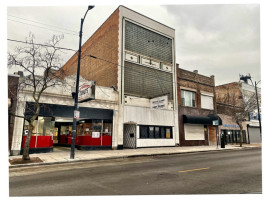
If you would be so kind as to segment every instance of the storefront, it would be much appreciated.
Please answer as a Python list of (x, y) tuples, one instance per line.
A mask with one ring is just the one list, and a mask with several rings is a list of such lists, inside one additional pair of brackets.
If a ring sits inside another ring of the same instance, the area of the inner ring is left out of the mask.
[[(222, 114), (218, 114), (222, 120), (223, 124), (220, 126), (219, 125), (219, 130), (220, 138), (224, 138), (225, 145), (226, 144), (233, 144), (240, 143), (240, 128), (236, 123), (231, 116), (226, 115)], [(247, 143), (248, 138), (247, 137), (247, 128), (245, 123), (243, 123), (242, 137), (242, 141), (243, 143)]]
[(217, 127), (222, 124), (222, 120), (220, 119), (218, 115), (210, 114), (206, 116), (184, 115), (183, 116), (183, 133), (185, 134), (180, 134), (181, 138), (180, 143), (181, 141), (181, 146), (189, 146), (210, 145), (215, 145), (217, 140)]
[[(73, 107), (69, 106), (52, 104), (41, 104), (40, 112), (38, 118), (35, 120), (31, 139), (30, 148), (30, 153), (48, 152), (53, 151), (53, 146), (71, 146), (72, 135), (71, 137), (73, 118)], [(113, 110), (99, 109), (92, 108), (80, 107), (80, 119), (77, 123), (77, 134), (75, 142), (77, 148), (82, 150), (95, 149), (111, 149), (112, 141), (112, 128)], [(24, 121), (24, 124), (22, 140), (21, 153), (23, 152), (24, 145), (27, 134), (29, 129), (29, 125), (27, 121)], [(27, 102), (25, 115), (29, 117), (33, 115), (32, 110), (34, 110), (34, 104)]]

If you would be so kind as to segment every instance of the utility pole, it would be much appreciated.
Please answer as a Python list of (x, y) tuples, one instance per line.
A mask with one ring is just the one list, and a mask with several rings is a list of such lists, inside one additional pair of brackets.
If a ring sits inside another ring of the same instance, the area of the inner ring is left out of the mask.
[[(262, 130), (261, 125), (260, 112), (259, 101), (257, 89), (257, 85), (260, 81), (257, 83), (255, 80), (255, 86), (254, 84), (256, 97), (257, 104), (258, 116), (259, 125), (260, 133), (260, 137), (262, 141)], [(240, 76), (240, 80), (243, 80), (246, 84), (248, 79), (251, 81), (252, 85), (253, 85), (253, 84), (250, 74), (246, 76), (240, 75), (238, 76)]]
[(75, 113), (78, 113), (78, 94), (79, 84), (80, 68), (81, 50), (82, 34), (83, 24), (88, 11), (95, 7), (93, 6), (88, 6), (88, 8), (84, 16), (85, 17), (81, 19), (80, 29), (79, 38), (79, 42), (78, 59), (77, 73), (76, 80), (76, 90), (74, 100), (74, 114), (73, 118), (72, 133), (72, 141), (71, 146), (70, 159), (74, 159), (75, 144), (76, 132), (76, 128), (77, 118), (75, 115)]
[(260, 137), (262, 140), (262, 135), (261, 122), (260, 115), (259, 102), (257, 88), (257, 84), (255, 80), (255, 85), (256, 99), (257, 103), (258, 115), (259, 125), (260, 133)]

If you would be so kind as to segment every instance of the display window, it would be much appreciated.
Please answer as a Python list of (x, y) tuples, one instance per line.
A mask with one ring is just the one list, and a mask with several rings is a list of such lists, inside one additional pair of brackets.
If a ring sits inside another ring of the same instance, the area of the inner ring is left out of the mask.
[[(55, 132), (57, 130), (55, 127), (55, 122), (53, 118), (51, 117), (44, 117), (40, 116), (34, 121), (33, 125), (32, 136), (53, 136)], [(28, 134), (30, 126), (28, 121), (25, 120), (24, 125), (24, 130), (23, 134), (26, 135)]]
[(172, 131), (172, 127), (158, 126), (149, 126), (141, 125), (140, 128), (140, 138), (146, 138), (157, 139), (161, 138), (162, 139), (166, 138), (167, 139), (171, 139), (173, 138)]

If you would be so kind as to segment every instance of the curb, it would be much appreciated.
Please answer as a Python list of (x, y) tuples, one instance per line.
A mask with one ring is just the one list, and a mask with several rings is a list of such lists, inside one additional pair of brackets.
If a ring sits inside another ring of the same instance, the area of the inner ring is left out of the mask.
[(115, 156), (103, 158), (85, 159), (81, 160), (63, 161), (54, 162), (42, 163), (37, 163), (23, 164), (11, 165), (10, 164), (9, 169), (14, 168), (18, 168), (36, 166), (51, 165), (72, 163), (87, 162), (92, 161), (105, 160), (122, 159), (127, 158), (144, 157), (166, 155), (185, 154), (197, 153), (210, 152), (227, 151), (239, 150), (248, 149), (261, 149), (261, 147), (240, 147), (242, 148), (226, 149), (221, 149), (221, 148), (213, 150), (205, 150), (197, 151), (179, 152), (162, 153), (150, 154), (143, 154), (131, 155), (119, 156)]

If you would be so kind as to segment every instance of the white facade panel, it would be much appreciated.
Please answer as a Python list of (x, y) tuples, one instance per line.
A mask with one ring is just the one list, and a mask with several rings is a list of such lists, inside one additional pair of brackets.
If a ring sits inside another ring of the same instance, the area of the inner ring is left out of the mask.
[(140, 124), (147, 125), (151, 125), (170, 126), (175, 126), (175, 120), (174, 111), (170, 110), (159, 110), (142, 107), (129, 106), (125, 105), (124, 108), (124, 123), (131, 123), (129, 122)]
[(156, 146), (154, 147), (161, 146), (175, 146), (175, 140), (174, 138), (172, 139), (137, 139), (137, 147), (149, 147)]
[(213, 98), (212, 96), (204, 95), (202, 93), (201, 98), (201, 108), (213, 110), (214, 109), (213, 102)]
[(163, 65), (163, 70), (165, 70), (171, 72), (172, 71), (172, 67), (168, 65)]
[(204, 129), (204, 125), (187, 124), (184, 124), (185, 140), (205, 140)]
[(139, 61), (139, 57), (138, 56), (127, 53), (125, 55), (125, 59), (132, 62), (138, 63)]

